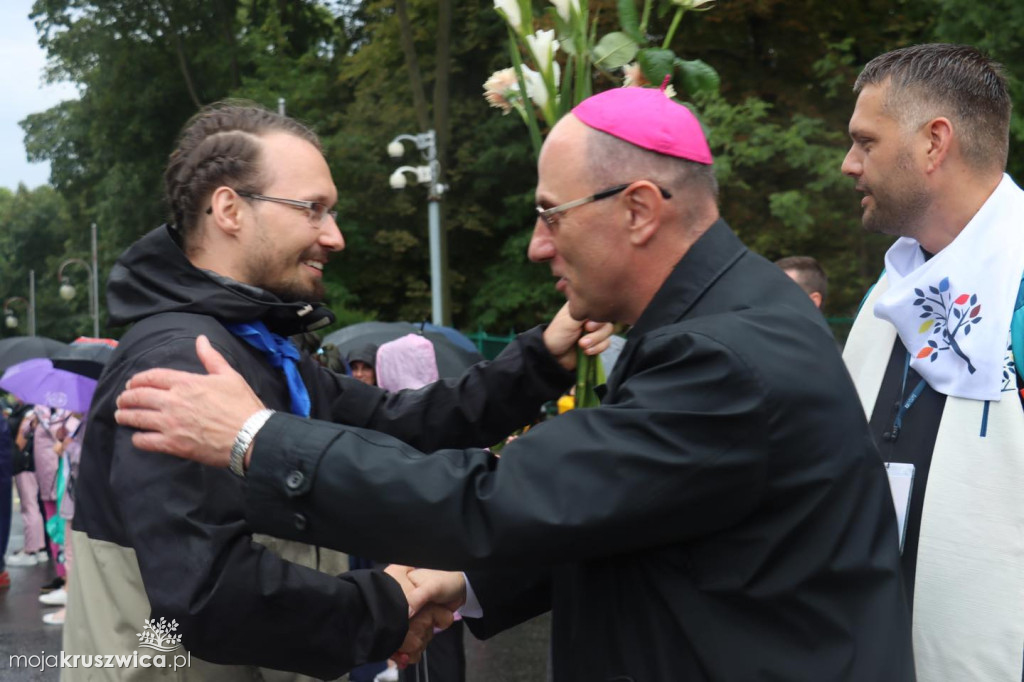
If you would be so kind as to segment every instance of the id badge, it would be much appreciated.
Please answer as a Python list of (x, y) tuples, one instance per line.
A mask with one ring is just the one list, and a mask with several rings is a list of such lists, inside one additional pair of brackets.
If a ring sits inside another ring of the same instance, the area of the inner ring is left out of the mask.
[(915, 471), (915, 465), (907, 463), (887, 463), (885, 465), (898, 523), (899, 543), (900, 554), (904, 548), (907, 520), (909, 512), (909, 506)]

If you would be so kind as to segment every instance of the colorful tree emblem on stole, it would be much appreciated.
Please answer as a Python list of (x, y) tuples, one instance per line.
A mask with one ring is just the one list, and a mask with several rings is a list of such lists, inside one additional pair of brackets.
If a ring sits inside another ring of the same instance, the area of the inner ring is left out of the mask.
[(912, 305), (920, 307), (923, 312), (920, 317), (926, 319), (919, 328), (919, 333), (925, 333), (930, 330), (932, 335), (938, 335), (938, 339), (929, 339), (916, 355), (917, 359), (930, 358), (931, 363), (935, 361), (943, 351), (951, 350), (967, 364), (968, 371), (972, 374), (976, 371), (969, 358), (962, 350), (957, 342), (957, 337), (962, 333), (962, 337), (969, 335), (973, 326), (981, 322), (981, 306), (978, 302), (977, 295), (964, 293), (953, 299), (949, 284), (949, 277), (941, 279), (938, 286), (928, 286), (929, 293), (925, 293), (922, 289), (914, 288), (915, 293), (918, 297)]

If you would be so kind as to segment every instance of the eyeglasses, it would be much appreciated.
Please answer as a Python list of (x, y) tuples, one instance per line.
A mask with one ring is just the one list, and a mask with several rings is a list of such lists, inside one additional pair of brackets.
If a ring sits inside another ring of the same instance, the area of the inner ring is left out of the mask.
[[(306, 211), (308, 219), (312, 225), (318, 227), (328, 214), (336, 221), (338, 213), (336, 210), (329, 210), (325, 204), (319, 202), (273, 197), (236, 189), (235, 193), (244, 198), (259, 201), (264, 201), (281, 204)], [(212, 214), (212, 206), (206, 210), (206, 214)]]
[[(549, 227), (553, 227), (558, 222), (558, 215), (573, 208), (616, 195), (629, 187), (635, 183), (626, 183), (603, 190), (587, 197), (575, 200), (558, 205), (554, 207), (545, 209), (539, 206), (536, 207), (538, 217)], [(672, 197), (671, 193), (663, 188), (657, 187), (663, 198), (668, 199)]]

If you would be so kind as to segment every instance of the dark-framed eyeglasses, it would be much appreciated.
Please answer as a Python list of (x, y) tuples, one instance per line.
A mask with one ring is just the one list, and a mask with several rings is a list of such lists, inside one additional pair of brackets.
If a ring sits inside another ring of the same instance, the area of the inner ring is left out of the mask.
[[(539, 206), (536, 207), (537, 215), (547, 226), (552, 227), (557, 223), (559, 215), (573, 208), (613, 196), (623, 191), (635, 183), (625, 183), (598, 192), (590, 196), (568, 202), (546, 209)], [(671, 199), (672, 196), (670, 192), (659, 186), (658, 189), (664, 199)]]
[[(328, 206), (320, 202), (273, 197), (236, 189), (232, 189), (235, 193), (244, 198), (259, 201), (264, 201), (281, 204), (306, 211), (310, 224), (316, 227), (320, 226), (327, 215), (336, 221), (338, 213), (336, 210), (328, 210)], [(212, 214), (212, 206), (206, 210), (206, 214)]]

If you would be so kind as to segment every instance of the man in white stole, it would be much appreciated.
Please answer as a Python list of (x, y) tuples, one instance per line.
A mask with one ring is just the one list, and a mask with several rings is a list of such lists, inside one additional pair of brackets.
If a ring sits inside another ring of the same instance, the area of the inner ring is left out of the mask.
[[(885, 257), (886, 270), (863, 304), (843, 353), (893, 483), (895, 509), (906, 509), (903, 571), (912, 605), (915, 658), (919, 681), (1021, 682), (1024, 662), (1024, 411), (1009, 341), (1011, 321), (1024, 269), (1024, 193), (1004, 172), (1008, 152), (1010, 101), (1001, 68), (973, 48), (953, 45), (920, 45), (881, 55), (866, 66), (853, 89), (860, 94), (849, 127), (853, 143), (842, 170), (858, 182), (865, 229), (900, 236)], [(903, 493), (893, 474), (897, 470), (903, 478)]]

